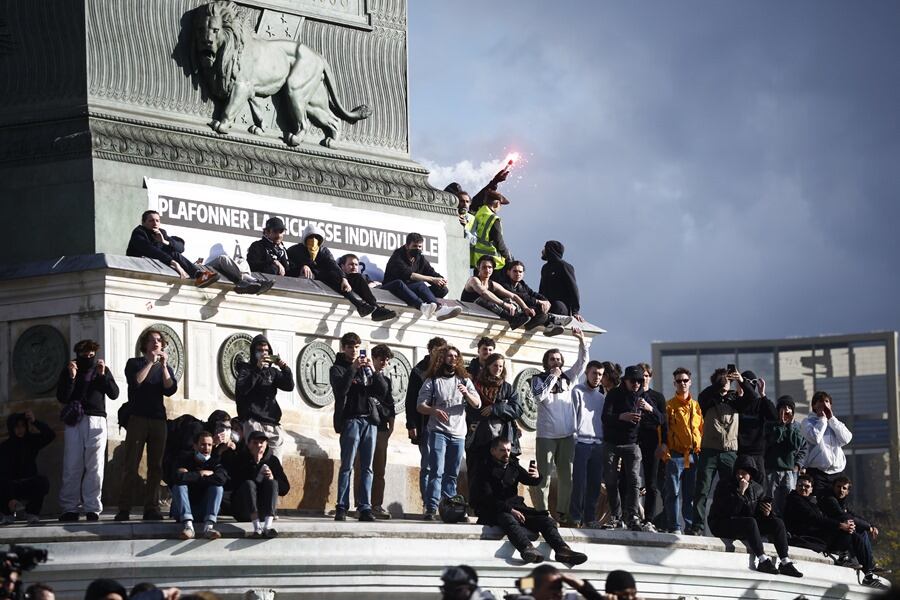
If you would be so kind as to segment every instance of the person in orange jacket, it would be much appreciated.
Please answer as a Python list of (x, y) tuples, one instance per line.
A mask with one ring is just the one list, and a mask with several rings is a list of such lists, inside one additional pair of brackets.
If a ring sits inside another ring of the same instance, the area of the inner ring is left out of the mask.
[(693, 524), (693, 498), (696, 479), (696, 465), (700, 449), (703, 429), (703, 416), (698, 402), (693, 399), (690, 391), (691, 373), (688, 369), (680, 367), (673, 372), (676, 394), (666, 402), (667, 438), (660, 446), (661, 455), (666, 464), (666, 473), (664, 493), (664, 503), (666, 526), (670, 532), (679, 532), (683, 529), (679, 525), (677, 515), (680, 501), (684, 529), (689, 529)]

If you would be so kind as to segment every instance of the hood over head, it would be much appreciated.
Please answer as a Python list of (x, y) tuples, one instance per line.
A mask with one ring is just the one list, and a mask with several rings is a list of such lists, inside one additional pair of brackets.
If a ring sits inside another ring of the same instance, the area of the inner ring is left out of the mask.
[(743, 470), (749, 473), (752, 479), (756, 478), (758, 472), (752, 459), (749, 456), (743, 455), (737, 457), (736, 461), (733, 468), (733, 473), (736, 474), (739, 469)]
[(214, 433), (216, 423), (221, 422), (230, 422), (231, 417), (226, 411), (222, 410), (214, 410), (209, 416), (206, 422), (207, 431)]
[(269, 346), (270, 354), (272, 353), (272, 349), (271, 345), (269, 341), (263, 334), (259, 334), (253, 338), (250, 347), (250, 353), (251, 361), (253, 355), (262, 344), (265, 344)]
[(325, 234), (324, 230), (313, 223), (309, 223), (304, 229), (302, 234), (302, 238), (304, 242), (311, 236), (317, 236), (319, 239), (319, 245), (321, 246), (325, 241)]
[(544, 260), (561, 260), (564, 253), (564, 246), (561, 242), (554, 240), (550, 240), (545, 243), (543, 256)]

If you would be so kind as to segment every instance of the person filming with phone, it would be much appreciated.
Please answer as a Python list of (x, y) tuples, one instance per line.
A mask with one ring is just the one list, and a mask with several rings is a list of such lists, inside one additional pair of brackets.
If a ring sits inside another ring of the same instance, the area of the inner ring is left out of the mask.
[(291, 392), (294, 388), (294, 381), (291, 369), (280, 357), (274, 354), (267, 338), (260, 333), (251, 341), (249, 361), (238, 361), (236, 372), (235, 398), (238, 416), (242, 424), (244, 440), (248, 439), (251, 431), (263, 431), (268, 439), (268, 446), (280, 462), (284, 451), (285, 432), (280, 423), (282, 411), (276, 398), (277, 390)]

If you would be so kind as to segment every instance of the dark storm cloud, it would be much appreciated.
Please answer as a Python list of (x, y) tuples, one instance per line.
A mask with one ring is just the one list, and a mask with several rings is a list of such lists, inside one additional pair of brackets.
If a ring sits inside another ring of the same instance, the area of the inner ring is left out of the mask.
[(562, 239), (578, 272), (588, 318), (611, 332), (599, 340), (593, 353), (631, 362), (648, 356), (650, 340), (732, 339), (892, 329), (900, 327), (896, 302), (900, 289), (897, 274), (900, 173), (900, 70), (893, 64), (900, 48), (900, 5), (893, 3), (631, 3), (457, 2), (410, 4), (412, 156), (445, 165), (468, 159), (479, 163), (512, 145), (532, 155), (520, 181), (506, 189), (514, 203), (502, 212), (509, 245), (536, 276), (540, 263), (533, 239)]

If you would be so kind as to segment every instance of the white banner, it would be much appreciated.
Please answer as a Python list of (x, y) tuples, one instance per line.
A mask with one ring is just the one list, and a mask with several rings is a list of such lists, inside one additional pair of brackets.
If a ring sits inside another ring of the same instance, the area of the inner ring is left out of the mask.
[(274, 215), (280, 217), (286, 224), (284, 244), (288, 247), (301, 242), (302, 230), (310, 223), (315, 223), (326, 232), (326, 247), (330, 248), (336, 259), (347, 253), (355, 253), (366, 266), (366, 273), (374, 280), (381, 280), (387, 261), (394, 249), (405, 244), (406, 233), (417, 232), (425, 237), (423, 253), (439, 273), (446, 274), (446, 234), (441, 221), (402, 216), (370, 210), (338, 207), (326, 202), (308, 202), (262, 195), (203, 185), (145, 178), (144, 182), (148, 192), (148, 208), (160, 212), (161, 226), (168, 234), (184, 238), (186, 246), (185, 256), (192, 260), (201, 257), (205, 259), (224, 254), (231, 256), (246, 256), (248, 246), (261, 237), (266, 220)]

